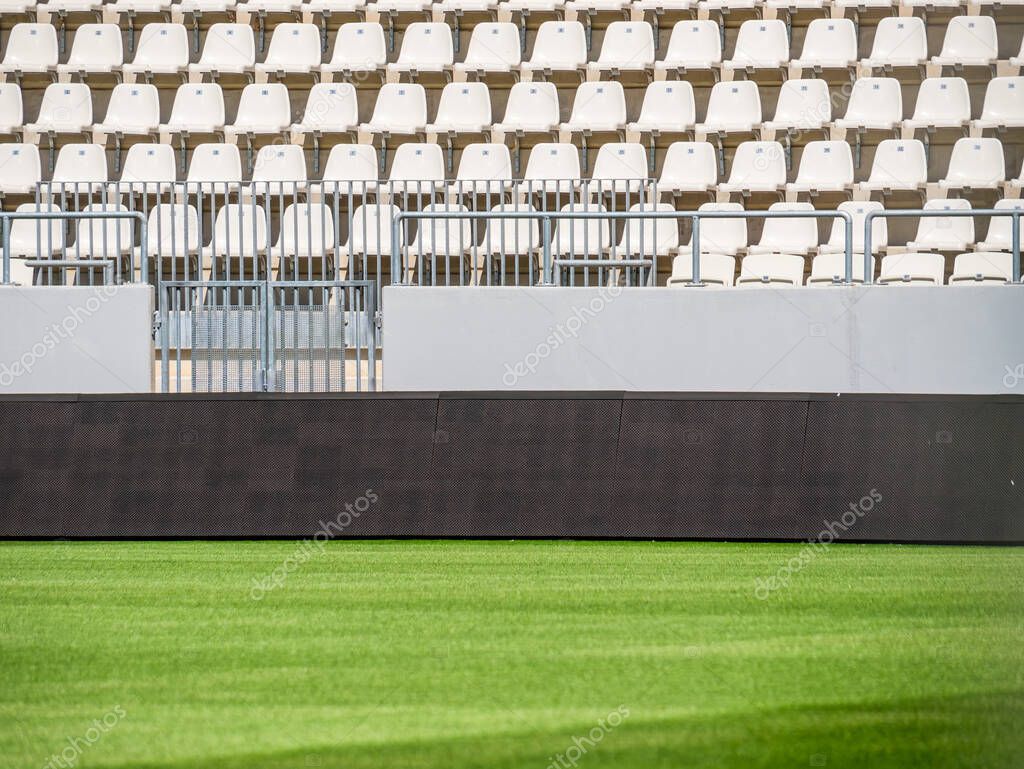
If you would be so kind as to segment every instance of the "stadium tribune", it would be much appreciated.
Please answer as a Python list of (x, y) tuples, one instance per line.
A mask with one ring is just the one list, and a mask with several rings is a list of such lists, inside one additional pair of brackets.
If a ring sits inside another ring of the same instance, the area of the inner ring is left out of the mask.
[(1024, 0), (0, 0), (0, 769), (1022, 769), (1024, 765), (1024, 195)]

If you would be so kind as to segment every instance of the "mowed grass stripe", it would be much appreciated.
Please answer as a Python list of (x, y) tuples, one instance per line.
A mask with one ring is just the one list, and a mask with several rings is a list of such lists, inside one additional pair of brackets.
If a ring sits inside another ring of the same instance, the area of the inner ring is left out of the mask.
[(253, 601), (253, 587), (296, 552), (296, 542), (0, 543), (0, 767), (40, 767), (116, 705), (126, 716), (76, 755), (75, 766), (88, 767), (530, 767), (546, 769), (618, 707), (630, 714), (577, 760), (587, 767), (1020, 767), (1024, 750), (1024, 549), (833, 545), (763, 601), (755, 595), (755, 579), (768, 577), (801, 551), (800, 544), (372, 541), (330, 543), (291, 570), (283, 584)]

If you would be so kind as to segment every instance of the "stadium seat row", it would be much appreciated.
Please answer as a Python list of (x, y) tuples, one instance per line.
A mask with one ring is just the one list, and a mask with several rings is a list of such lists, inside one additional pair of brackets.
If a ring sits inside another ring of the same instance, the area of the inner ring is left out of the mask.
[(167, 142), (176, 137), (213, 133), (235, 143), (240, 136), (279, 135), (284, 140), (303, 145), (308, 135), (427, 135), (490, 134), (498, 138), (505, 135), (548, 134), (569, 142), (574, 134), (633, 133), (642, 135), (760, 133), (762, 138), (774, 138), (775, 133), (836, 129), (903, 131), (908, 138), (920, 129), (973, 129), (976, 133), (1024, 126), (1024, 76), (992, 78), (987, 87), (979, 119), (971, 121), (972, 108), (967, 83), (960, 77), (928, 78), (922, 83), (912, 117), (903, 120), (902, 88), (896, 78), (863, 78), (855, 81), (844, 117), (832, 119), (832, 102), (826, 84), (819, 79), (791, 80), (782, 85), (773, 120), (763, 121), (759, 88), (752, 80), (715, 84), (702, 120), (697, 117), (693, 88), (688, 82), (662, 81), (648, 85), (637, 121), (628, 121), (625, 93), (619, 82), (583, 82), (576, 91), (569, 120), (561, 123), (558, 89), (551, 83), (517, 83), (510, 91), (503, 120), (493, 123), (490, 93), (485, 83), (454, 83), (444, 87), (434, 121), (428, 119), (426, 92), (420, 84), (384, 84), (378, 92), (371, 120), (360, 124), (356, 89), (350, 84), (317, 84), (310, 92), (302, 122), (293, 123), (289, 89), (282, 83), (255, 84), (244, 87), (234, 122), (226, 124), (224, 95), (218, 84), (184, 84), (178, 88), (167, 123), (161, 123), (158, 90), (150, 84), (119, 84), (112, 91), (104, 120), (95, 124), (90, 86), (81, 83), (51, 84), (44, 93), (36, 120), (23, 125), (22, 93), (16, 84), (0, 84), (0, 133), (24, 137), (27, 142), (36, 143), (41, 136), (84, 135), (101, 144), (110, 136), (150, 136)]
[(987, 6), (1009, 6), (1022, 4), (1022, 0), (929, 0), (798, 0), (502, 0), (444, 0), (435, 4), (429, 0), (311, 0), (165, 0), (53, 0), (37, 3), (26, 0), (3, 0), (0, 12), (11, 14), (37, 13), (41, 17), (64, 16), (74, 13), (138, 14), (142, 13), (191, 14), (237, 13), (260, 14), (278, 13), (297, 14), (427, 13), (435, 10), (440, 13), (489, 12), (574, 12), (578, 13), (644, 11), (698, 12), (703, 11), (771, 9), (789, 10), (852, 9), (891, 9), (899, 7), (942, 8), (966, 8), (970, 5)]
[[(649, 180), (645, 147), (637, 143), (606, 143), (599, 149), (592, 174), (581, 175), (580, 154), (575, 145), (543, 142), (534, 146), (520, 180), (513, 174), (510, 152), (504, 144), (473, 143), (466, 146), (453, 180), (446, 172), (444, 155), (439, 144), (409, 143), (398, 145), (388, 179), (379, 181), (376, 148), (366, 144), (338, 145), (331, 150), (321, 180), (310, 182), (302, 149), (295, 145), (269, 145), (259, 150), (247, 195), (296, 195), (310, 190), (360, 196), (378, 189), (393, 194), (431, 196), (443, 190), (459, 196), (550, 193), (623, 194), (699, 193), (711, 197), (763, 193), (791, 197), (837, 193), (842, 197), (866, 197), (898, 191), (926, 192), (929, 183), (924, 143), (918, 140), (891, 139), (880, 142), (866, 180), (856, 182), (850, 145), (842, 141), (816, 141), (807, 143), (793, 182), (787, 183), (786, 153), (781, 142), (747, 141), (738, 146), (726, 181), (720, 182), (715, 148), (708, 142), (676, 142), (669, 146), (659, 179)], [(0, 195), (55, 194), (86, 194), (108, 188), (111, 194), (156, 194), (176, 186), (182, 194), (236, 194), (243, 184), (241, 155), (236, 145), (209, 143), (197, 145), (183, 182), (178, 182), (174, 151), (170, 145), (136, 144), (129, 149), (118, 183), (109, 179), (104, 147), (92, 144), (67, 144), (60, 150), (51, 181), (42, 182), (39, 155), (35, 145), (0, 144), (0, 162), (5, 170), (0, 182)], [(961, 191), (1001, 189), (1006, 181), (1002, 144), (995, 138), (964, 138), (955, 143), (946, 175), (937, 182), (940, 195)], [(1023, 174), (1006, 185), (1018, 192), (1024, 180)]]
[[(929, 58), (925, 25), (920, 17), (890, 17), (879, 22), (870, 56), (859, 60), (856, 28), (850, 19), (816, 19), (810, 23), (800, 56), (791, 60), (787, 25), (781, 20), (748, 20), (741, 25), (732, 57), (724, 60), (719, 25), (709, 20), (682, 21), (675, 24), (665, 55), (656, 61), (653, 27), (647, 22), (614, 22), (608, 27), (597, 61), (590, 61), (584, 27), (579, 22), (551, 21), (541, 24), (530, 60), (521, 62), (520, 29), (513, 23), (485, 22), (474, 27), (465, 60), (456, 64), (451, 29), (444, 23), (419, 22), (408, 25), (397, 60), (389, 64), (384, 29), (377, 22), (348, 23), (340, 27), (330, 60), (321, 64), (320, 29), (312, 24), (281, 24), (274, 31), (265, 61), (258, 63), (253, 29), (246, 24), (220, 23), (210, 26), (199, 61), (191, 64), (188, 34), (184, 25), (162, 23), (145, 25), (132, 63), (125, 63), (121, 32), (117, 24), (85, 24), (77, 31), (66, 63), (60, 63), (56, 29), (50, 24), (25, 23), (14, 26), (0, 70), (0, 77), (17, 80), (31, 74), (49, 74), (62, 80), (102, 75), (121, 75), (128, 82), (157, 75), (178, 75), (196, 81), (228, 75), (249, 75), (262, 80), (314, 73), (328, 81), (376, 72), (392, 80), (432, 73), (454, 74), (457, 80), (512, 72), (526, 79), (559, 71), (579, 72), (592, 79), (638, 69), (661, 78), (672, 73), (682, 76), (696, 70), (744, 71), (750, 78), (761, 70), (876, 69), (933, 65), (950, 67), (991, 66), (999, 57), (995, 19), (987, 16), (958, 16), (950, 19), (940, 53)], [(1010, 65), (1020, 67), (1021, 56), (1010, 58)]]

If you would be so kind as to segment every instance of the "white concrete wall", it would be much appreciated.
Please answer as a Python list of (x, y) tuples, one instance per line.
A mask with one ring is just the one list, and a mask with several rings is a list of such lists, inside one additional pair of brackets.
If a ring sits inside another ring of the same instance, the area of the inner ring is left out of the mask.
[(1024, 286), (948, 287), (871, 287), (748, 290), (738, 289), (435, 288), (393, 287), (384, 288), (384, 385), (387, 390), (584, 390), (990, 394), (1024, 392)]
[(153, 291), (149, 286), (128, 285), (104, 287), (34, 287), (0, 286), (0, 393), (142, 393), (151, 391), (153, 379), (153, 344), (151, 334), (153, 311)]

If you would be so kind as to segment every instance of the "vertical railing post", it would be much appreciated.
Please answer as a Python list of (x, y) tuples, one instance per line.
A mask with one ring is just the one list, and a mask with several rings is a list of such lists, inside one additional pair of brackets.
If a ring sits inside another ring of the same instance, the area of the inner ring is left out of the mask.
[[(170, 386), (169, 357), (169, 313), (167, 305), (167, 289), (161, 286), (157, 289), (159, 293), (159, 303), (160, 321), (159, 332), (161, 336), (161, 393), (168, 393)], [(176, 324), (179, 337), (178, 341), (179, 351), (181, 346), (180, 331), (180, 322)]]
[(273, 385), (272, 380), (273, 376), (272, 372), (275, 359), (273, 347), (273, 341), (271, 337), (273, 305), (273, 292), (270, 288), (269, 279), (257, 287), (257, 294), (262, 293), (261, 333), (263, 337), (261, 347), (261, 377), (260, 386), (263, 391), (269, 391)]
[(541, 285), (546, 286), (551, 286), (555, 285), (554, 278), (554, 268), (552, 263), (551, 246), (551, 218), (546, 212), (542, 218), (542, 268)]
[(845, 281), (846, 285), (853, 285), (853, 222), (852, 215), (845, 211), (842, 212), (836, 212), (843, 214), (844, 229)]
[(872, 254), (872, 236), (873, 222), (876, 211), (868, 211), (865, 216), (863, 245), (864, 249), (864, 281), (865, 285), (873, 283), (873, 278), (874, 266)]
[[(372, 285), (364, 288), (365, 299), (364, 304), (366, 315), (369, 320), (371, 332), (368, 342), (368, 350), (367, 361), (369, 369), (368, 374), (368, 389), (372, 392), (376, 392), (376, 349), (379, 332), (376, 321), (376, 301), (375, 292)], [(360, 376), (357, 370), (357, 377)]]
[[(404, 269), (402, 265), (401, 246), (401, 227), (405, 216), (403, 212), (398, 212), (392, 219), (392, 224), (391, 245), (392, 249), (391, 264), (391, 274), (390, 279), (392, 285), (405, 285), (405, 280)], [(350, 232), (349, 243), (353, 243), (353, 238)], [(353, 258), (351, 253), (349, 259)]]
[(3, 251), (2, 276), (2, 283), (5, 285), (10, 284), (10, 260), (11, 256), (10, 251), (10, 218), (1, 214), (2, 218), (2, 247)]
[(1013, 227), (1011, 236), (1012, 250), (1012, 278), (1014, 283), (1021, 283), (1022, 276), (1021, 271), (1020, 234), (1019, 230), (1020, 220), (1020, 209), (1013, 209), (1011, 217)]
[(695, 213), (691, 217), (691, 257), (692, 261), (691, 266), (691, 281), (689, 285), (694, 286), (703, 286), (700, 277), (700, 216)]

